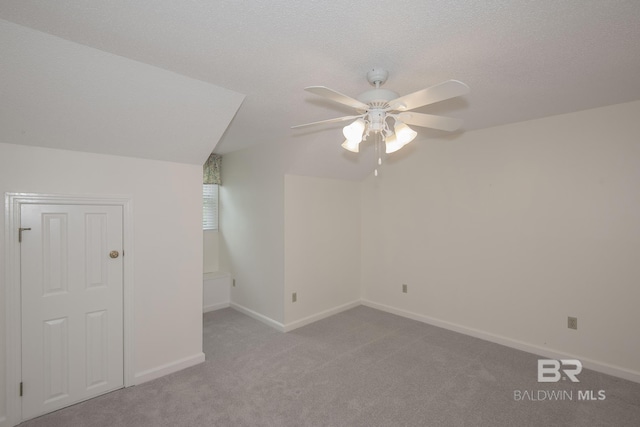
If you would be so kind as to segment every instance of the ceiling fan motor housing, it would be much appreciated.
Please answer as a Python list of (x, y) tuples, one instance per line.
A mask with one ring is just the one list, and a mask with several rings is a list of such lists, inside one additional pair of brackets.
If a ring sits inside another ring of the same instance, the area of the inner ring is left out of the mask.
[(400, 96), (397, 93), (390, 90), (378, 88), (367, 91), (357, 96), (357, 100), (362, 102), (371, 106), (374, 104), (385, 105), (384, 108), (388, 107), (388, 102), (392, 100), (396, 99)]

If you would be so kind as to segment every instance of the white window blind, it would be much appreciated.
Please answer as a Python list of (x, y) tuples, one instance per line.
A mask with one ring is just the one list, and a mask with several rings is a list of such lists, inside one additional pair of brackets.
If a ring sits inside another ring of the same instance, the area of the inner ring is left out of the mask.
[(203, 184), (203, 230), (218, 230), (218, 200), (219, 186), (216, 184)]

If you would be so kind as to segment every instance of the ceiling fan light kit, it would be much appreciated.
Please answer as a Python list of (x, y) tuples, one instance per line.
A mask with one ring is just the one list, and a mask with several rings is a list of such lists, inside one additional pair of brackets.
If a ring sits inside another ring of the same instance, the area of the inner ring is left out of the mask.
[[(343, 133), (346, 139), (341, 147), (353, 152), (359, 152), (359, 144), (372, 134), (379, 135), (381, 140), (385, 142), (385, 153), (392, 153), (397, 151), (417, 137), (417, 132), (410, 128), (407, 124), (447, 131), (454, 131), (460, 128), (463, 122), (459, 119), (432, 115), (407, 111), (469, 93), (469, 86), (457, 80), (450, 80), (404, 96), (399, 97), (397, 93), (380, 87), (388, 79), (388, 72), (380, 68), (374, 68), (367, 73), (367, 80), (376, 88), (361, 94), (355, 99), (336, 91), (323, 86), (312, 86), (304, 89), (310, 92), (355, 109), (358, 115), (348, 116), (294, 126), (292, 128), (350, 120), (355, 119), (352, 123), (343, 128)], [(389, 119), (394, 119), (393, 132), (389, 126)]]
[(408, 126), (397, 119), (394, 128), (397, 140), (404, 145), (412, 141), (417, 136), (417, 132), (412, 129)]
[(363, 137), (363, 132), (365, 131), (366, 125), (365, 121), (360, 117), (353, 122), (343, 128), (343, 134), (349, 143), (354, 144), (358, 144), (362, 141)]
[(398, 140), (395, 135), (391, 135), (385, 139), (385, 152), (388, 154), (392, 153), (399, 150), (400, 149), (407, 144), (404, 144), (399, 141)]
[(359, 144), (360, 142), (355, 143), (348, 141), (350, 140), (345, 140), (341, 145), (343, 148), (347, 150), (352, 152), (357, 153), (359, 152)]

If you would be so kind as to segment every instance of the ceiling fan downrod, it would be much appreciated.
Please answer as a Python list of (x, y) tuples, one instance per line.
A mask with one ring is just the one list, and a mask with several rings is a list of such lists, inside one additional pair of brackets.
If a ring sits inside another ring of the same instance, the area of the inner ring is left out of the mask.
[(367, 73), (367, 79), (371, 85), (375, 86), (377, 89), (387, 81), (388, 77), (388, 71), (381, 68), (375, 67)]

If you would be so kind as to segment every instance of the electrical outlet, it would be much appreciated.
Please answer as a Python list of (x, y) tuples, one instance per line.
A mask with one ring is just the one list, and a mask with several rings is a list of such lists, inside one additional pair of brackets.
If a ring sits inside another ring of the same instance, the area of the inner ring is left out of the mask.
[(292, 294), (292, 301), (294, 304), (297, 300), (297, 294), (298, 293), (294, 292)]
[(402, 292), (404, 293), (408, 293), (408, 286), (407, 284), (403, 284), (402, 287)]
[(571, 329), (577, 330), (577, 317), (568, 317), (568, 328)]

